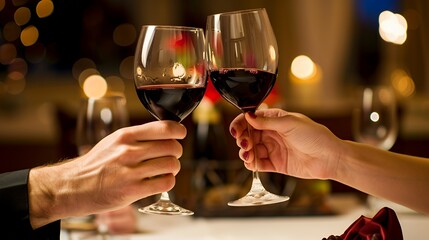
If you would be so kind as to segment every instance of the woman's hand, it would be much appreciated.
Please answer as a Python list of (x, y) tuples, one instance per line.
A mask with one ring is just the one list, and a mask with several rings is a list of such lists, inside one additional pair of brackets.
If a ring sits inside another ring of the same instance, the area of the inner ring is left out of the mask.
[[(322, 179), (331, 178), (334, 173), (339, 156), (339, 154), (336, 150), (342, 141), (335, 136), (325, 127), (316, 123), (307, 117), (301, 114), (289, 112), (279, 109), (268, 109), (264, 110), (259, 110), (254, 114), (242, 114), (236, 117), (230, 125), (230, 132), (236, 139), (237, 144), (240, 148), (240, 157), (244, 162), (247, 169), (255, 170), (255, 165), (253, 149), (255, 149), (259, 160), (257, 163), (258, 170), (263, 171), (276, 172), (290, 175), (301, 178), (318, 178)], [(247, 122), (253, 126), (253, 136), (249, 137), (247, 126)]]

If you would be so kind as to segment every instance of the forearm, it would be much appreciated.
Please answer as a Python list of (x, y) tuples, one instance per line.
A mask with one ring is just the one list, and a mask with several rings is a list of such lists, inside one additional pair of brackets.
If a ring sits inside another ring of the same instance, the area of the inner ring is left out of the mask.
[(338, 162), (338, 168), (334, 180), (338, 181), (372, 195), (387, 199), (424, 213), (429, 214), (429, 186), (429, 159), (422, 158), (405, 155), (382, 150), (366, 145), (349, 141), (344, 141), (344, 150)]

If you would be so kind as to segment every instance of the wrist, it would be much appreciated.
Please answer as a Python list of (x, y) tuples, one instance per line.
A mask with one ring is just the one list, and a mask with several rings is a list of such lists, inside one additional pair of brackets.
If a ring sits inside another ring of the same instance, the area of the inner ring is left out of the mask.
[(337, 170), (334, 179), (335, 180), (342, 183), (352, 187), (356, 187), (362, 179), (362, 171), (368, 167), (363, 160), (361, 154), (363, 152), (367, 152), (371, 149), (362, 148), (363, 145), (354, 141), (344, 140), (342, 150), (339, 157)]
[(29, 214), (30, 222), (33, 228), (36, 229), (50, 223), (62, 218), (63, 214), (60, 210), (61, 201), (59, 199), (59, 194), (62, 190), (58, 187), (61, 186), (61, 174), (56, 167), (49, 166), (35, 168), (30, 170), (28, 184), (29, 200)]

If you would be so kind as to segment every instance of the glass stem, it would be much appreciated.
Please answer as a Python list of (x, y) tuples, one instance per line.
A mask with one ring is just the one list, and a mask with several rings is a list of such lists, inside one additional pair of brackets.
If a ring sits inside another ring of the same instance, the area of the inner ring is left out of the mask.
[(162, 192), (161, 195), (160, 200), (163, 201), (170, 201), (168, 192)]
[(254, 181), (257, 180), (259, 181), (258, 164), (258, 158), (256, 148), (256, 144), (255, 140), (253, 136), (253, 127), (248, 123), (247, 124), (248, 133), (250, 139), (251, 137), (253, 144), (253, 149), (252, 149), (254, 157), (254, 162), (253, 179)]
[(254, 196), (261, 197), (266, 193), (266, 191), (259, 177), (258, 164), (259, 159), (257, 155), (256, 144), (255, 138), (253, 136), (253, 132), (254, 130), (252, 126), (248, 123), (247, 122), (249, 138), (251, 138), (253, 143), (253, 149), (252, 149), (254, 157), (254, 169), (252, 172), (252, 183), (251, 188), (249, 193)]

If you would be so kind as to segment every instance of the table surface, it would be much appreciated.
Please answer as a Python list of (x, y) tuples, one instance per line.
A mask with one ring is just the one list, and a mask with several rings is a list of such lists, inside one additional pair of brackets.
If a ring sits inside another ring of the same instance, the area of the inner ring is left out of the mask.
[[(228, 240), (236, 239), (257, 240), (278, 240), (298, 239), (319, 240), (330, 235), (339, 235), (358, 218), (362, 215), (371, 217), (377, 212), (364, 205), (358, 204), (349, 199), (343, 199), (336, 202), (335, 206), (340, 213), (338, 215), (326, 216), (276, 217), (220, 218), (199, 218), (175, 216), (142, 215), (139, 219), (139, 225), (141, 226), (142, 232), (138, 234), (125, 235), (119, 236), (110, 236), (106, 239), (113, 240), (136, 240), (140, 239), (149, 240), (169, 239)], [(415, 240), (424, 239), (428, 239), (429, 233), (429, 216), (419, 214), (399, 208), (395, 209), (402, 228), (404, 239), (411, 239)], [(84, 234), (78, 235), (76, 232), (72, 239), (84, 239), (88, 240), (103, 239), (99, 236)], [(63, 240), (71, 239), (63, 231), (61, 238)]]

